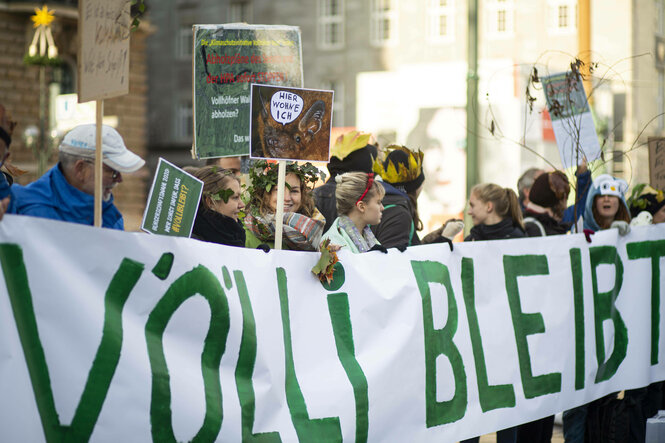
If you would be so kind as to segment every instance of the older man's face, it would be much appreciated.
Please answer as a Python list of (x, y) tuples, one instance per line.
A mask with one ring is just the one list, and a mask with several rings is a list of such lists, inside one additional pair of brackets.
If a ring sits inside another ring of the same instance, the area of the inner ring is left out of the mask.
[[(102, 197), (103, 201), (107, 201), (110, 199), (113, 188), (119, 183), (123, 181), (121, 173), (104, 164), (103, 166), (102, 181)], [(81, 190), (90, 195), (94, 195), (94, 187), (95, 183), (94, 176), (94, 162), (87, 160), (80, 160), (86, 163), (84, 182)]]

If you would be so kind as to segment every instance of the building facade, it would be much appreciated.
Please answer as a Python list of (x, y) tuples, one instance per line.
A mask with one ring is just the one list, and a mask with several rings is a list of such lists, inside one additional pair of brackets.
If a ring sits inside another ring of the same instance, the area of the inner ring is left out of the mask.
[[(48, 163), (49, 167), (57, 162), (57, 143), (64, 134), (56, 132), (57, 122), (56, 97), (62, 94), (76, 93), (78, 38), (77, 34), (78, 10), (78, 0), (63, 0), (46, 2), (0, 1), (0, 89), (0, 102), (10, 111), (17, 122), (11, 147), (12, 163), (28, 172), (15, 180), (23, 185), (38, 178), (38, 161), (29, 145), (35, 143), (35, 132), (40, 130), (40, 66), (25, 65), (23, 59), (33, 38), (34, 28), (30, 18), (35, 12), (35, 8), (41, 9), (44, 5), (54, 12), (55, 18), (51, 26), (53, 36), (62, 64), (57, 67), (44, 67), (44, 82), (45, 92), (43, 101), (44, 125), (46, 131), (45, 144), (51, 148)], [(144, 23), (130, 38), (130, 78), (128, 95), (104, 101), (104, 113), (123, 136), (126, 144), (130, 149), (143, 157), (147, 155), (147, 88), (146, 39), (148, 26)], [(134, 174), (123, 175), (123, 182), (114, 192), (116, 204), (124, 216), (127, 230), (135, 230), (139, 228), (146, 199), (146, 190), (149, 173), (146, 168)], [(87, 123), (95, 123), (94, 112)]]
[[(302, 33), (304, 74), (304, 87), (335, 90), (334, 123), (335, 127), (354, 127), (374, 134), (382, 144), (396, 142), (425, 150), (428, 186), (421, 198), (424, 215), (434, 223), (463, 209), (465, 201), (466, 92), (467, 70), (467, 2), (463, 0), (319, 0), (313, 2), (253, 0), (168, 0), (152, 11), (151, 20), (158, 29), (149, 39), (150, 93), (150, 151), (182, 163), (191, 162), (191, 25), (195, 23), (225, 23), (241, 21), (253, 24), (282, 24), (299, 26)], [(480, 179), (514, 187), (521, 172), (530, 166), (553, 167), (561, 165), (540, 85), (529, 83), (535, 68), (540, 76), (566, 71), (578, 55), (577, 0), (480, 0), (478, 14), (479, 94), (475, 117), (479, 123)], [(590, 17), (592, 74), (592, 106), (606, 161), (602, 168), (634, 183), (648, 181), (647, 137), (663, 135), (664, 90), (663, 70), (664, 0), (592, 0)], [(527, 88), (534, 99), (532, 110), (527, 104)]]

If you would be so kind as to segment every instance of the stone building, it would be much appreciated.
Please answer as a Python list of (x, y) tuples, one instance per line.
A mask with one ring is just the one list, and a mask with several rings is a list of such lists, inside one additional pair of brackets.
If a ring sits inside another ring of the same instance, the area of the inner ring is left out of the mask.
[[(36, 9), (45, 5), (56, 14), (51, 27), (54, 40), (63, 63), (60, 67), (45, 67), (45, 127), (48, 134), (55, 125), (55, 97), (59, 94), (76, 93), (78, 39), (77, 35), (78, 1), (68, 0), (41, 2), (0, 0), (0, 103), (10, 110), (18, 124), (12, 144), (12, 163), (29, 172), (16, 179), (18, 183), (25, 184), (37, 178), (37, 160), (23, 135), (40, 126), (40, 67), (27, 65), (22, 61), (34, 34), (31, 18)], [(146, 38), (149, 27), (145, 23), (132, 33), (130, 41), (130, 78), (128, 95), (104, 101), (104, 115), (110, 117), (123, 137), (128, 147), (141, 156), (147, 157), (147, 95), (148, 85), (146, 57)], [(137, 173), (123, 175), (124, 182), (114, 191), (116, 204), (124, 216), (127, 230), (137, 230), (140, 225), (146, 198), (146, 191), (149, 171), (145, 168)], [(48, 163), (49, 167), (57, 161), (57, 146), (52, 150)], [(46, 143), (55, 144), (58, 140), (48, 137)], [(94, 115), (88, 123), (94, 123)]]

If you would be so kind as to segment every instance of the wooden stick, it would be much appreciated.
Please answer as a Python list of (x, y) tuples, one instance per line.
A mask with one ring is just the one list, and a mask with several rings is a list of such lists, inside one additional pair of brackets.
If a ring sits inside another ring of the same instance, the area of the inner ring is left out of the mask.
[(275, 242), (274, 249), (281, 250), (282, 248), (283, 218), (284, 210), (284, 192), (285, 184), (286, 160), (278, 160), (278, 167), (277, 204), (275, 218)]
[(103, 158), (102, 153), (102, 132), (103, 110), (103, 100), (96, 100), (96, 146), (94, 170), (95, 183), (94, 204), (94, 227), (102, 227), (102, 176), (103, 172), (102, 163)]

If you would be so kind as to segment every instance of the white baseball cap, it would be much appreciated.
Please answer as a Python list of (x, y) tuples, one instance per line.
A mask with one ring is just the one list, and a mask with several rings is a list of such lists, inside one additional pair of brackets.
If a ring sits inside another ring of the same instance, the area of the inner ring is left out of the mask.
[[(140, 157), (127, 149), (121, 136), (115, 129), (107, 125), (103, 125), (102, 130), (102, 147), (103, 163), (112, 168), (122, 173), (131, 173), (136, 171), (144, 165), (145, 161)], [(86, 124), (77, 126), (67, 133), (60, 144), (59, 151), (82, 157), (95, 158), (96, 136), (96, 124)]]

